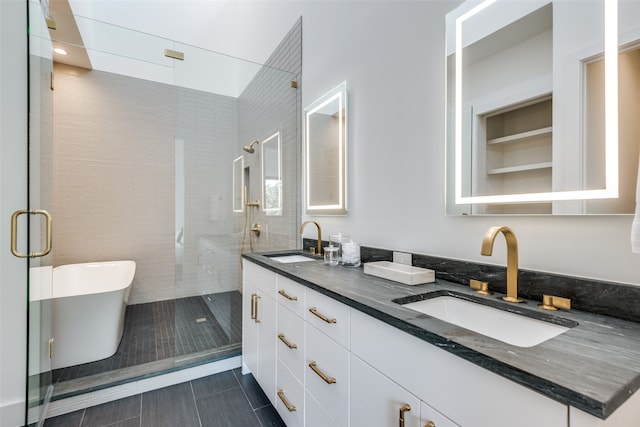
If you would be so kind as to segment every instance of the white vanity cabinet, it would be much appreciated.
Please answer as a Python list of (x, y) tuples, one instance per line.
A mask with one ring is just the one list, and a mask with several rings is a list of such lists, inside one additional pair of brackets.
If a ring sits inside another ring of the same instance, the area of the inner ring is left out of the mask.
[(459, 426), (480, 427), (514, 426), (523, 427), (567, 427), (567, 406), (550, 399), (447, 352), (358, 311), (352, 309), (351, 324), (351, 352), (434, 409)]
[[(350, 404), (350, 418), (352, 426), (383, 427), (397, 426), (414, 427), (423, 427), (420, 423), (420, 400), (397, 384), (386, 377), (356, 356), (351, 355), (351, 372), (350, 381), (351, 385)], [(401, 421), (401, 415), (404, 419), (404, 425)]]
[(307, 390), (338, 425), (347, 427), (349, 422), (349, 353), (350, 311), (349, 307), (326, 296), (307, 288), (306, 297), (305, 328), (305, 362), (306, 368), (305, 385)]
[(570, 408), (524, 387), (350, 307), (334, 299), (249, 262), (244, 261), (243, 366), (252, 372), (288, 427), (376, 427), (401, 426), (400, 411), (405, 404), (404, 427), (607, 427), (614, 424), (594, 424), (587, 414), (582, 422), (578, 416), (569, 424)]
[(277, 341), (276, 350), (278, 362), (276, 377), (276, 391), (278, 399), (276, 409), (288, 427), (304, 426), (305, 403), (304, 376), (304, 354), (305, 350), (304, 335), (304, 321), (305, 287), (282, 276), (277, 275)]
[(243, 260), (244, 275), (243, 282), (243, 369), (245, 373), (247, 369), (252, 373), (272, 404), (276, 405), (276, 304), (275, 299), (277, 275), (252, 263)]
[(420, 401), (416, 396), (382, 374), (358, 357), (351, 354), (351, 377), (350, 416), (351, 426), (384, 427), (394, 426), (415, 427), (460, 427), (424, 402)]

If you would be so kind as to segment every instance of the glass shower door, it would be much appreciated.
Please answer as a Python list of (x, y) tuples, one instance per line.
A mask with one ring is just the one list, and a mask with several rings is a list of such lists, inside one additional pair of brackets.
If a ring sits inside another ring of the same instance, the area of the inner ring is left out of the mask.
[[(51, 243), (52, 169), (53, 136), (52, 131), (53, 100), (52, 93), (52, 45), (45, 19), (47, 12), (42, 9), (39, 1), (29, 1), (29, 151), (28, 208), (25, 214), (29, 239), (27, 252), (20, 255), (28, 257), (28, 336), (27, 341), (28, 355), (26, 423), (31, 424), (42, 425), (53, 390), (51, 378), (51, 359), (54, 344), (51, 328), (52, 266)], [(20, 228), (22, 219), (16, 217), (16, 227)]]

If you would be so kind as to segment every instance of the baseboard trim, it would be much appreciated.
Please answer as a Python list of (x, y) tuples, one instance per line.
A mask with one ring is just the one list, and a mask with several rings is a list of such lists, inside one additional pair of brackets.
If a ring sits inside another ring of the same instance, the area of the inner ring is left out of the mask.
[(25, 401), (17, 401), (7, 404), (3, 404), (0, 408), (0, 426), (15, 427), (23, 426), (24, 422), (25, 412)]
[(181, 383), (225, 371), (241, 367), (241, 355), (229, 358), (165, 374), (83, 394), (51, 402), (48, 409), (47, 418), (53, 417), (109, 402), (141, 393)]

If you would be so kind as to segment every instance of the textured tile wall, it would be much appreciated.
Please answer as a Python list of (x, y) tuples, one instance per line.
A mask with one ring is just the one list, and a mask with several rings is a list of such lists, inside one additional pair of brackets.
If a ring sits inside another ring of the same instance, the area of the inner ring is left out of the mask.
[(129, 259), (136, 261), (137, 270), (130, 298), (132, 303), (173, 298), (174, 292), (174, 89), (166, 85), (98, 71), (91, 71), (55, 64), (54, 119), (54, 265), (84, 262)]
[[(299, 222), (300, 130), (301, 93), (290, 85), (293, 79), (301, 85), (301, 23), (300, 19), (275, 51), (266, 64), (238, 99), (97, 71), (90, 71), (59, 64), (55, 64), (56, 84), (53, 109), (54, 135), (54, 265), (132, 258), (138, 264), (129, 303), (134, 304), (234, 289), (239, 285), (240, 252), (245, 214), (233, 214), (231, 188), (232, 162), (244, 145), (255, 139), (264, 140), (278, 130), (282, 133), (283, 217), (266, 217), (261, 210), (252, 208), (253, 222), (260, 222), (264, 231), (254, 243), (255, 250), (295, 247)], [(213, 242), (228, 252), (212, 278), (202, 274), (202, 238)], [(184, 224), (176, 224), (176, 169), (176, 140), (183, 143), (185, 193), (182, 202)], [(245, 154), (245, 161), (251, 172), (252, 200), (261, 198), (261, 154), (257, 149), (254, 155)], [(184, 247), (176, 265), (176, 234), (184, 226)]]
[[(261, 199), (261, 154), (258, 149), (254, 154), (244, 153), (240, 147), (256, 139), (262, 141), (280, 130), (281, 135), (281, 148), (283, 191), (283, 216), (266, 216), (262, 210), (262, 199), (260, 209), (249, 207), (252, 218), (251, 223), (258, 222), (261, 226), (262, 231), (259, 237), (252, 236), (254, 251), (258, 251), (295, 248), (298, 244), (298, 228), (300, 224), (301, 129), (302, 17), (292, 28), (251, 83), (239, 97), (239, 133), (238, 152), (243, 153), (246, 167), (250, 167), (250, 200)], [(235, 218), (239, 228), (243, 227), (245, 222), (245, 213), (238, 213)], [(250, 251), (247, 237), (243, 250)], [(297, 81), (298, 89), (291, 87), (291, 81)]]
[[(210, 263), (205, 261), (206, 251), (210, 247), (203, 248), (199, 239), (205, 239), (224, 251), (233, 251), (236, 246), (233, 227), (231, 171), (230, 166), (237, 155), (238, 103), (237, 98), (215, 95), (184, 88), (177, 88), (176, 97), (176, 138), (184, 142), (184, 200), (175, 202), (182, 204), (184, 209), (184, 252), (181, 277), (177, 277), (176, 293), (179, 297), (192, 295), (213, 293), (237, 289), (236, 282), (239, 267), (238, 263), (228, 263), (222, 256), (213, 256)], [(203, 267), (208, 268), (205, 273)]]
[[(149, 302), (209, 292), (196, 282), (198, 235), (217, 234), (232, 227), (230, 173), (227, 169), (237, 146), (237, 99), (96, 71), (91, 71), (57, 64), (54, 98), (54, 206), (55, 212), (54, 243), (54, 265), (118, 259), (134, 259), (137, 269), (129, 303)], [(175, 178), (176, 174), (175, 154), (176, 140), (184, 141), (184, 179), (186, 191), (184, 199), (184, 266), (176, 268)]]

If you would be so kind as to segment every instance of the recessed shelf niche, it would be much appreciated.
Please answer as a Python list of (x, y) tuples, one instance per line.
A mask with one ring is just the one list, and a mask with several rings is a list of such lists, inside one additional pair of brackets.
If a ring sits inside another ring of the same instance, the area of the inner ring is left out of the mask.
[[(484, 165), (478, 164), (479, 173), (484, 174), (486, 187), (478, 190), (485, 195), (495, 195), (546, 192), (552, 191), (552, 96), (549, 95), (513, 105), (484, 115), (479, 118), (480, 130), (480, 154), (484, 156)], [(486, 206), (487, 213), (517, 213), (522, 209), (522, 205), (514, 204)], [(551, 213), (551, 203), (536, 203), (536, 213)], [(527, 209), (531, 210), (532, 204), (527, 204)]]

